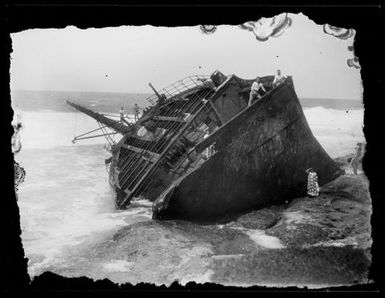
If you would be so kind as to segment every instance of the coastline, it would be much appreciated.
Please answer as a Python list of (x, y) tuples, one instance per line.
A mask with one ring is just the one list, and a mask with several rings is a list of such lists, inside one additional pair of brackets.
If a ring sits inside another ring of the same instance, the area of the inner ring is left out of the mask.
[[(128, 282), (134, 284), (145, 282), (168, 286), (176, 280), (183, 285), (191, 281), (199, 283), (212, 282), (230, 286), (246, 287), (255, 285), (266, 286), (291, 286), (317, 288), (368, 283), (368, 270), (371, 260), (370, 249), (372, 241), (371, 236), (370, 218), (372, 211), (367, 179), (362, 172), (357, 175), (348, 173), (321, 187), (320, 196), (315, 198), (299, 197), (284, 205), (271, 206), (245, 214), (226, 224), (201, 225), (184, 221), (168, 221), (148, 220), (124, 226), (103, 240), (83, 245), (75, 257), (77, 264), (70, 265), (64, 261), (65, 269), (57, 270), (57, 266), (49, 268), (52, 272), (66, 276), (87, 276), (97, 280), (107, 278), (116, 283), (122, 284)], [(348, 159), (347, 155), (337, 160)], [(350, 166), (346, 162), (345, 169)]]

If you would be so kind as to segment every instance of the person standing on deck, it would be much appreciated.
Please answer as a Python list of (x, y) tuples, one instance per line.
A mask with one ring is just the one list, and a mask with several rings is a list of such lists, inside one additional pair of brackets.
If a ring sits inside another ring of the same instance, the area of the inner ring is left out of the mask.
[(278, 69), (276, 75), (275, 74), (273, 82), (272, 85), (273, 83), (273, 88), (274, 88), (281, 84), (287, 77), (280, 72), (282, 71)]
[(135, 123), (139, 118), (139, 105), (138, 107), (137, 103), (135, 103), (133, 111), (134, 113), (134, 117)]
[(262, 83), (261, 82), (259, 77), (258, 76), (254, 82), (253, 82), (251, 87), (249, 99), (248, 106), (250, 106), (254, 100), (255, 98), (260, 99), (266, 92), (266, 91)]
[(307, 186), (307, 193), (309, 197), (316, 197), (319, 195), (319, 191), (320, 189), (318, 183), (318, 177), (316, 172), (311, 168), (310, 168), (306, 170), (307, 175), (308, 173)]

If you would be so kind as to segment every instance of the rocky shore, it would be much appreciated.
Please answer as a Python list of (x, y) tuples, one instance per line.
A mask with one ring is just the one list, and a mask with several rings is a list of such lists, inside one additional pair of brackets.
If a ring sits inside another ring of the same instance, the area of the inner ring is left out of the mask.
[(321, 187), (320, 196), (315, 198), (301, 197), (279, 206), (272, 206), (245, 214), (227, 224), (203, 225), (182, 221), (166, 221), (150, 220), (128, 225), (101, 241), (83, 247), (71, 261), (63, 260), (67, 267), (59, 272), (51, 271), (66, 276), (86, 276), (96, 279), (107, 278), (116, 283), (135, 283), (145, 282), (168, 286), (176, 280), (183, 285), (192, 280), (199, 283), (210, 282), (225, 285), (246, 287), (255, 285), (272, 286), (294, 286), (314, 288), (356, 284), (369, 282), (367, 277), (370, 264), (371, 231), (370, 218), (372, 212), (368, 181), (364, 174), (354, 175), (349, 172), (348, 163), (342, 163), (348, 173)]

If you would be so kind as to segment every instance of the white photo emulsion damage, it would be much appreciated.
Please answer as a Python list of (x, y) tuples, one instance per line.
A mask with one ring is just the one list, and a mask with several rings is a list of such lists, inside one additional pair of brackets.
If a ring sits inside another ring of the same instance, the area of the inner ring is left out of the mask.
[(62, 29), (34, 29), (12, 34), (11, 96), (15, 117), (14, 147), (18, 204), (20, 208), (23, 247), (28, 258), (28, 272), (32, 278), (48, 271), (67, 277), (85, 276), (97, 280), (106, 278), (118, 284), (143, 282), (169, 285), (176, 280), (183, 285), (191, 281), (236, 286), (292, 286), (317, 288), (368, 283), (368, 271), (371, 261), (371, 202), (367, 180), (361, 164), (364, 151), (362, 87), (359, 62), (354, 53), (355, 30), (316, 24), (306, 16), (285, 13), (271, 18), (264, 18), (235, 26), (156, 27), (148, 25), (84, 30), (73, 27)]

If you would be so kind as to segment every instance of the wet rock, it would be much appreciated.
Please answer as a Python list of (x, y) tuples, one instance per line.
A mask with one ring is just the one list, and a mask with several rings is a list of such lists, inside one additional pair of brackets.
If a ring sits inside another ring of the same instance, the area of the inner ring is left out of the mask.
[(315, 287), (343, 285), (368, 282), (367, 273), (370, 262), (364, 251), (350, 247), (314, 247), (312, 248), (293, 248), (278, 250), (263, 250), (257, 251), (252, 254), (239, 258), (215, 260), (213, 266), (214, 273), (211, 277), (212, 282), (228, 285), (248, 286), (257, 284), (261, 285), (278, 286), (300, 286)]
[[(341, 157), (339, 157), (335, 158), (334, 160), (340, 168), (344, 170), (346, 174), (353, 174), (353, 168), (351, 163), (356, 154), (352, 153)], [(361, 157), (359, 161), (357, 166), (359, 172), (363, 172), (362, 161), (362, 157)], [(363, 152), (362, 156), (364, 155), (364, 153)]]
[(367, 282), (368, 267), (371, 261), (370, 250), (371, 241), (370, 228), (371, 202), (368, 189), (368, 182), (363, 175), (344, 175), (322, 187), (320, 194), (317, 198), (302, 197), (293, 199), (290, 203), (279, 206), (271, 206), (245, 214), (228, 223), (204, 225), (183, 221), (166, 221), (150, 220), (128, 225), (115, 233), (83, 249), (67, 263), (77, 265), (65, 267), (59, 274), (73, 274), (75, 267), (77, 276), (86, 275), (98, 279), (108, 278), (117, 283), (129, 282), (134, 284), (144, 282), (169, 285), (176, 280), (183, 285), (191, 280), (199, 283), (210, 282), (236, 286), (268, 285), (279, 286), (304, 286), (315, 287), (339, 285), (347, 285)]
[(88, 253), (91, 252), (91, 255), (83, 256), (83, 258), (92, 258), (94, 265), (93, 271), (93, 278), (101, 278), (107, 275), (115, 282), (121, 283), (128, 282), (135, 284), (143, 281), (160, 285), (164, 284), (168, 285), (177, 280), (182, 283), (191, 280), (202, 278), (206, 275), (208, 261), (207, 260), (208, 256), (213, 254), (210, 244), (190, 238), (179, 231), (177, 223), (170, 222), (165, 224), (160, 224), (156, 221), (149, 221), (130, 225), (121, 229), (116, 233), (102, 242), (88, 248)]
[(219, 225), (214, 225), (200, 226), (195, 224), (191, 224), (187, 225), (179, 225), (178, 231), (190, 239), (195, 242), (202, 242), (207, 243), (211, 245), (213, 251), (213, 255), (226, 255), (250, 253), (251, 251), (255, 250), (255, 245), (248, 235), (241, 231), (242, 230), (233, 229), (230, 227)]
[[(281, 206), (271, 206), (273, 207), (266, 208), (259, 210), (253, 211), (244, 215), (240, 216), (235, 222), (235, 224), (241, 226), (245, 228), (254, 229), (267, 229), (275, 225), (280, 219), (281, 214), (283, 207)], [(231, 224), (228, 225), (231, 226)]]
[[(314, 198), (304, 197), (295, 199), (286, 205), (268, 207), (245, 214), (230, 223), (219, 225), (201, 225), (184, 221), (152, 221), (135, 224), (122, 229), (112, 237), (112, 242), (102, 249), (108, 252), (108, 258), (126, 259), (133, 263), (130, 268), (131, 280), (140, 280), (169, 283), (176, 279), (180, 281), (198, 280), (238, 286), (263, 285), (289, 285), (320, 286), (341, 285), (367, 282), (368, 267), (371, 259), (369, 250), (371, 245), (370, 230), (371, 203), (366, 178), (362, 175), (344, 175), (324, 186), (319, 197)], [(153, 264), (158, 265), (153, 273)]]
[(285, 243), (286, 246), (301, 247), (307, 244), (314, 244), (320, 241), (326, 240), (328, 236), (328, 232), (321, 228), (315, 225), (299, 223), (291, 225), (284, 221), (277, 226), (265, 232), (269, 235), (275, 236)]
[(362, 175), (344, 175), (339, 177), (333, 181), (327, 184), (321, 188), (321, 193), (329, 196), (333, 198), (346, 198), (360, 203), (367, 204), (371, 204), (369, 189), (369, 183), (366, 177)]
[(305, 198), (297, 198), (290, 202), (280, 213), (280, 220), (272, 227), (266, 230), (266, 234), (275, 236), (284, 241), (287, 246), (295, 246), (300, 247), (306, 245), (310, 245), (331, 240), (340, 240), (349, 237), (356, 237), (359, 241), (347, 242), (361, 248), (369, 248), (371, 243), (370, 236), (371, 231), (370, 224), (370, 217), (372, 212), (367, 179), (362, 175), (343, 175), (323, 187), (319, 196), (315, 198), (303, 197)]

